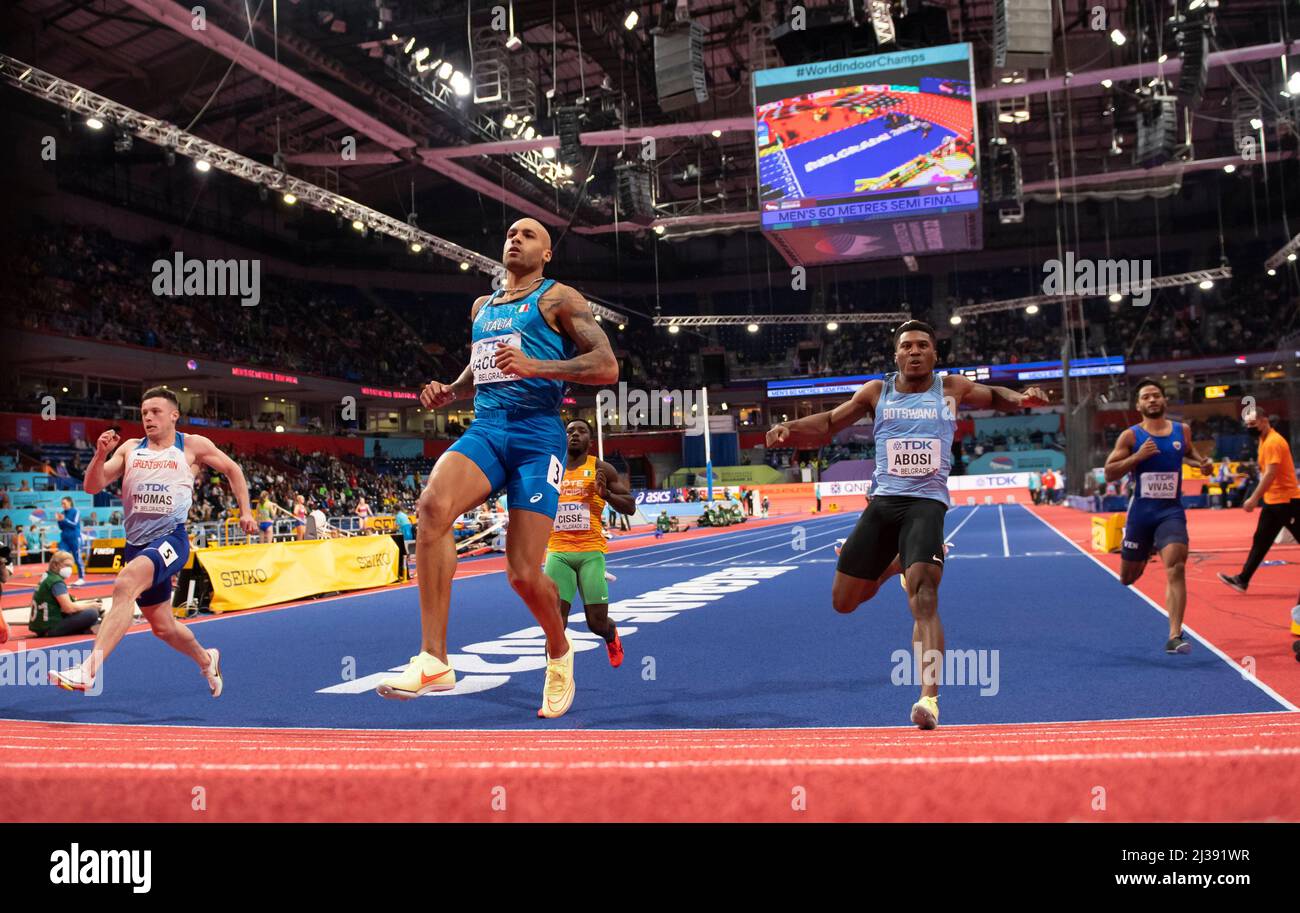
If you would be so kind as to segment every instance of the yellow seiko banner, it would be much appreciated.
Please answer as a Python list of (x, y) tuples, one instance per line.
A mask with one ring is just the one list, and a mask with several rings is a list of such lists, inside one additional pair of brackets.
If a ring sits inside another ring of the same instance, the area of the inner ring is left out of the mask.
[(363, 536), (357, 537), (258, 544), (199, 550), (195, 553), (199, 564), (209, 575), (213, 589), (211, 608), (214, 614), (277, 604), (329, 592), (356, 590), (391, 584), (402, 577), (401, 557), (395, 540), (389, 536)]

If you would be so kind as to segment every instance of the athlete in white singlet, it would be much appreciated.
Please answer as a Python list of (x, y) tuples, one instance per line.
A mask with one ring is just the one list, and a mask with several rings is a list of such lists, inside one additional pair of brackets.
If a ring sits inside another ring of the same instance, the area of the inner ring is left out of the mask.
[(228, 478), (240, 507), (240, 525), (250, 536), (258, 528), (250, 507), (246, 480), (239, 465), (203, 436), (176, 432), (179, 408), (176, 396), (164, 388), (152, 388), (144, 393), (140, 414), (146, 437), (126, 440), (120, 448), (116, 430), (105, 431), (97, 441), (95, 454), (85, 474), (84, 490), (95, 495), (116, 479), (121, 478), (126, 543), (123, 567), (115, 581), (110, 611), (103, 617), (91, 655), (80, 666), (49, 672), (51, 682), (67, 690), (91, 691), (101, 666), (132, 624), (136, 602), (157, 636), (173, 648), (193, 659), (206, 677), (213, 697), (219, 697), (223, 689), (219, 650), (202, 648), (188, 627), (177, 622), (171, 608), (172, 580), (187, 562), (190, 550), (185, 524), (192, 498), (195, 464), (202, 463)]

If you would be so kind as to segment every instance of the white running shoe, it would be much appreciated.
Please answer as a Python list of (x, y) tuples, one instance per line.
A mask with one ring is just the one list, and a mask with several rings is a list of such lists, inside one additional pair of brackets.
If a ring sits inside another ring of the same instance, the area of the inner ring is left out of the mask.
[(204, 673), (210, 688), (212, 698), (217, 698), (221, 696), (224, 686), (220, 663), (220, 651), (216, 648), (210, 648), (208, 652), (210, 662), (208, 668)]

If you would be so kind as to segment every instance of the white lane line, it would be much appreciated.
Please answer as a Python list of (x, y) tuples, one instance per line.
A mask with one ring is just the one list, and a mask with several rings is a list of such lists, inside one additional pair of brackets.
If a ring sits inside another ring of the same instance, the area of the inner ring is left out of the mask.
[[(1185, 623), (1182, 629), (1195, 637), (1245, 679), (1259, 688), (1289, 711), (1299, 711), (1298, 707), (1255, 676), (1244, 675), (1242, 667), (1215, 645)], [(1118, 574), (1042, 517), (1022, 505), (1017, 505), (1038, 520), (1080, 552), (1090, 559), (1105, 572), (1116, 580), (1120, 579)], [(1135, 586), (1126, 587), (1167, 618), (1168, 611)]]
[[(760, 552), (778, 548), (784, 548), (789, 549), (793, 547), (790, 537), (786, 536), (784, 541), (775, 544), (734, 555), (715, 561), (706, 563), (705, 566), (713, 566), (727, 562), (745, 559)], [(857, 522), (855, 517), (852, 523), (828, 529), (817, 530), (806, 535), (805, 540), (813, 536), (819, 536), (829, 534), (833, 536), (851, 528)], [(795, 557), (800, 557), (807, 554), (807, 552), (801, 552)], [(833, 540), (829, 545), (835, 544)]]
[[(748, 535), (742, 540), (738, 541), (734, 534), (714, 537), (707, 537), (729, 540), (712, 548), (698, 548), (706, 540), (702, 539), (691, 543), (680, 543), (686, 545), (692, 558), (698, 555), (722, 550), (731, 549), (751, 543), (776, 539), (788, 539), (791, 527), (783, 525), (774, 529), (769, 527), (755, 532), (764, 534), (756, 535)], [(676, 560), (675, 556), (670, 556), (661, 560), (650, 562), (643, 567), (651, 567)]]
[(983, 505), (977, 505), (957, 526), (944, 540), (946, 544), (950, 544), (955, 538), (960, 529), (974, 516)]
[(1002, 539), (1004, 551), (1004, 557), (1010, 557), (1008, 539), (1004, 513), (1003, 506), (999, 505), (998, 509), (1001, 528)]

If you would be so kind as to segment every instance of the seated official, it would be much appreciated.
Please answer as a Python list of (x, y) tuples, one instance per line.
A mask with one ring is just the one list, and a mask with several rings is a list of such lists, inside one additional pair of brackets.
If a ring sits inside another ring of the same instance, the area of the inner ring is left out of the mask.
[(28, 625), (33, 637), (54, 637), (78, 634), (93, 633), (97, 630), (101, 606), (100, 600), (74, 601), (69, 595), (67, 581), (73, 574), (74, 559), (71, 553), (59, 550), (49, 561), (47, 572), (38, 584), (32, 600), (31, 616)]

